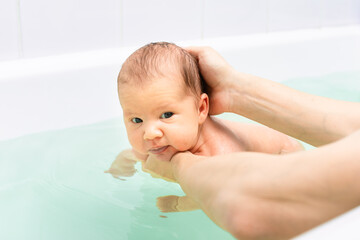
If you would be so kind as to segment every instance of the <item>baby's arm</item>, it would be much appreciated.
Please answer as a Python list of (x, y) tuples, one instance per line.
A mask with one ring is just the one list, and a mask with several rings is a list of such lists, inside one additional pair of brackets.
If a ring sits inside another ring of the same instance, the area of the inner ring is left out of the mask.
[(135, 166), (136, 162), (140, 161), (143, 162), (147, 159), (148, 155), (141, 154), (131, 149), (126, 149), (119, 153), (116, 158), (112, 163), (109, 169), (104, 172), (106, 173), (110, 173), (114, 178), (127, 177), (133, 176), (136, 171)]
[(261, 125), (249, 123), (236, 122), (232, 122), (224, 120), (221, 120), (227, 127), (233, 131), (240, 138), (246, 143), (247, 147), (247, 151), (268, 153), (275, 154), (281, 154), (304, 150), (304, 148), (300, 142), (282, 133), (268, 127)]
[(137, 159), (137, 161), (146, 161), (149, 155), (148, 154), (144, 154), (140, 153), (133, 149), (132, 148), (132, 152)]
[(136, 171), (135, 166), (136, 162), (141, 162), (143, 171), (149, 173), (152, 177), (157, 178), (161, 178), (167, 181), (175, 182), (174, 178), (171, 174), (170, 166), (170, 162), (166, 162), (166, 164), (160, 164), (154, 157), (147, 154), (142, 154), (137, 152), (133, 149), (126, 149), (119, 153), (115, 160), (114, 160), (109, 169), (103, 172), (110, 173), (115, 178), (125, 177), (129, 177), (134, 175)]
[(136, 171), (135, 166), (134, 166), (139, 159), (135, 156), (134, 152), (130, 149), (128, 149), (119, 153), (115, 159), (112, 163), (109, 169), (105, 171), (105, 173), (109, 173), (115, 178), (125, 177), (129, 177), (133, 175)]

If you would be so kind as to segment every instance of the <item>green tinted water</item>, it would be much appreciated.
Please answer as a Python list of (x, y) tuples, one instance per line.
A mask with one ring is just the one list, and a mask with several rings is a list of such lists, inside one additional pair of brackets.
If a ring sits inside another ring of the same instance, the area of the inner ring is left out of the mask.
[[(178, 213), (161, 213), (155, 205), (157, 197), (167, 195), (183, 195), (181, 188), (176, 184), (153, 178), (141, 171), (137, 164), (138, 172), (124, 181), (114, 178), (110, 175), (103, 173), (110, 165), (120, 151), (130, 147), (127, 140), (125, 129), (120, 119), (114, 119), (96, 124), (30, 135), (15, 139), (0, 142), (0, 239), (85, 239), (89, 240), (94, 239), (234, 239), (229, 235), (211, 222), (202, 211)], [(302, 79), (293, 79), (285, 82), (286, 85), (311, 93), (351, 101), (360, 101), (360, 72), (354, 72)], [(225, 113), (222, 117), (242, 121), (248, 120)]]

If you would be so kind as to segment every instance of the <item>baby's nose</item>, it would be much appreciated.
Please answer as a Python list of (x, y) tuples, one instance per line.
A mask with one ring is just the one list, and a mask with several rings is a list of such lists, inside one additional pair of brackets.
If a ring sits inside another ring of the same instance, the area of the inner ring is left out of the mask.
[(163, 135), (163, 133), (159, 127), (154, 124), (150, 124), (146, 127), (144, 135), (144, 140), (152, 140), (156, 138), (162, 137)]

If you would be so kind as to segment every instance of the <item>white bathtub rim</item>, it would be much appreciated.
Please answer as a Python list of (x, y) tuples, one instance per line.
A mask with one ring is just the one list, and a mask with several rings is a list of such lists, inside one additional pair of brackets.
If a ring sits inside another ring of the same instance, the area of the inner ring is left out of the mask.
[[(36, 75), (40, 75), (66, 71), (70, 71), (76, 69), (84, 69), (108, 65), (116, 65), (121, 66), (122, 62), (135, 50), (142, 45), (118, 48), (113, 48), (91, 51), (32, 58), (25, 58), (14, 60), (0, 62), (0, 82), (13, 80), (19, 78)], [(191, 46), (210, 46), (221, 52), (225, 52), (243, 49), (259, 48), (265, 46), (288, 45), (286, 44), (327, 40), (340, 38), (357, 37), (360, 39), (360, 25), (315, 29), (306, 29), (290, 31), (256, 34), (231, 37), (214, 38), (210, 39), (189, 41), (180, 41), (175, 43), (182, 47)]]

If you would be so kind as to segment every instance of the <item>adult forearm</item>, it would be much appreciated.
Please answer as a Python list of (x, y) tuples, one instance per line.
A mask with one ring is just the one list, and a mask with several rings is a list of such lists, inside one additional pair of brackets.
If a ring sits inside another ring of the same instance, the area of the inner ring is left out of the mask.
[(335, 100), (309, 94), (292, 89), (281, 84), (258, 77), (242, 73), (236, 74), (237, 83), (230, 91), (231, 97), (233, 101), (230, 108), (232, 112), (239, 114), (273, 128), (315, 146), (319, 146), (339, 139), (360, 128), (360, 103), (347, 102)]
[(190, 154), (176, 155), (172, 161), (175, 177), (187, 194), (196, 201), (208, 216), (217, 224), (238, 238), (251, 239), (259, 237), (273, 239), (287, 239), (299, 234), (357, 206), (360, 204), (360, 150), (355, 143), (360, 142), (360, 130), (340, 141), (317, 149), (284, 155), (273, 155), (245, 152), (207, 158), (200, 158)]

